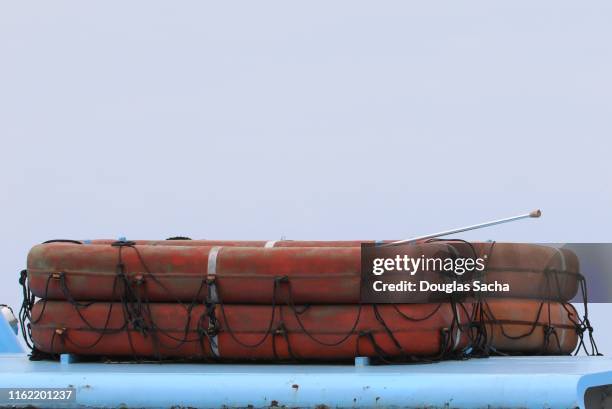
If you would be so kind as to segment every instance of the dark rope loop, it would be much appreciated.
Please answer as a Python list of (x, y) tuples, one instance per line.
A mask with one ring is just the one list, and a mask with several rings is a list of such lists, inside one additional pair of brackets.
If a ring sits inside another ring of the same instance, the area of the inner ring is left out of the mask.
[(84, 243), (82, 242), (77, 240), (65, 239), (51, 239), (53, 240), (48, 240), (43, 242), (42, 244), (59, 243), (65, 243), (78, 244), (80, 245)]

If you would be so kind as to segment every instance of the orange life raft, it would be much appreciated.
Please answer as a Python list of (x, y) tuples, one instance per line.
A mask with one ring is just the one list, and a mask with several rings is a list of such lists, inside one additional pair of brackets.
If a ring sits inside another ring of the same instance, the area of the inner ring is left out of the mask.
[[(127, 286), (148, 302), (168, 302), (200, 300), (205, 298), (210, 284), (214, 281), (221, 303), (238, 303), (269, 304), (273, 302), (292, 302), (298, 304), (355, 304), (360, 302), (361, 280), (361, 249), (357, 247), (336, 247), (280, 248), (140, 245), (125, 246), (49, 243), (34, 246), (28, 255), (27, 272), (31, 290), (37, 297), (56, 300), (76, 299), (85, 300), (119, 301)], [(571, 251), (536, 245), (509, 243), (475, 243), (468, 245), (450, 241), (437, 241), (405, 247), (415, 257), (425, 256), (450, 257), (459, 254), (484, 256), (488, 259), (483, 281), (508, 283), (511, 289), (509, 293), (490, 293), (489, 296), (505, 296), (570, 301), (576, 294), (580, 277), (578, 259)], [(444, 279), (438, 272), (426, 272), (422, 278), (434, 282)]]
[(341, 360), (361, 356), (405, 359), (411, 357), (435, 357), (459, 351), (475, 343), (477, 338), (471, 319), (480, 312), (484, 318), (481, 322), (487, 333), (486, 347), (502, 353), (543, 354), (569, 354), (577, 345), (576, 313), (572, 306), (549, 302), (514, 300), (491, 300), (482, 305), (468, 303), (457, 305), (447, 303), (435, 304), (371, 305), (263, 306), (229, 305), (211, 308), (201, 305), (154, 303), (143, 306), (142, 320), (134, 320), (123, 303), (87, 303), (80, 305), (55, 301), (39, 301), (32, 310), (32, 336), (37, 349), (44, 352), (135, 357), (165, 357), (276, 360), (280, 359)]

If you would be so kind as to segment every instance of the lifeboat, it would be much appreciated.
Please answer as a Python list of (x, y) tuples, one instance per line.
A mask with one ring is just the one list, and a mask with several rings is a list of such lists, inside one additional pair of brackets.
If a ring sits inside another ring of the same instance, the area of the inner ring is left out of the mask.
[[(222, 303), (260, 304), (283, 303), (306, 304), (356, 304), (360, 302), (361, 282), (361, 248), (357, 246), (333, 247), (253, 247), (192, 245), (184, 246), (168, 241), (174, 245), (155, 245), (132, 243), (86, 245), (71, 243), (48, 243), (35, 246), (28, 255), (27, 271), (30, 288), (35, 296), (46, 299), (65, 300), (119, 301), (129, 293), (148, 302), (186, 302), (205, 299), (213, 287)], [(510, 284), (511, 292), (488, 294), (493, 297), (551, 299), (563, 302), (571, 300), (576, 294), (581, 277), (577, 256), (568, 250), (536, 245), (512, 243), (471, 243), (448, 241), (432, 241), (403, 247), (405, 251), (415, 257), (455, 257), (476, 256), (488, 259), (482, 279), (487, 282), (502, 282)], [(423, 278), (433, 282), (443, 278), (435, 272), (424, 272)], [(426, 302), (416, 298), (413, 302)], [(430, 298), (425, 301), (442, 301)]]
[(441, 304), (270, 306), (228, 305), (211, 308), (200, 304), (154, 303), (138, 307), (130, 304), (101, 302), (80, 304), (61, 301), (39, 301), (32, 310), (32, 338), (37, 349), (50, 354), (67, 353), (102, 356), (243, 360), (344, 360), (360, 356), (403, 361), (424, 357), (434, 359), (451, 356), (473, 345), (475, 337), (472, 321), (474, 314), (482, 308), (487, 347), (496, 352), (511, 354), (569, 354), (575, 349), (578, 339), (575, 329), (577, 321), (576, 313), (571, 305), (531, 300), (497, 300), (481, 304)]

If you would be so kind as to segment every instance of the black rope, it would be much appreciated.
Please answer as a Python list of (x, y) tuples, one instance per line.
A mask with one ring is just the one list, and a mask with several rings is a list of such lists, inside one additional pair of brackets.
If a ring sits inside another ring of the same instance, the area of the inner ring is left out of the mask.
[(82, 242), (77, 240), (65, 239), (51, 239), (53, 240), (48, 240), (43, 242), (42, 244), (59, 243), (64, 243), (79, 244), (79, 245), (84, 243)]

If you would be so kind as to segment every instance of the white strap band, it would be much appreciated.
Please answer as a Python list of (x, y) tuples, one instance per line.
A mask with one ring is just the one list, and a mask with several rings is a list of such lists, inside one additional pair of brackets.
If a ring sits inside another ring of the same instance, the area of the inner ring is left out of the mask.
[[(212, 277), (216, 276), (217, 264), (217, 259), (218, 255), (222, 248), (222, 246), (216, 246), (211, 248), (208, 255), (207, 272), (208, 277)], [(214, 281), (208, 284), (208, 302), (210, 303), (217, 304), (219, 301), (216, 284), (215, 285)], [(220, 357), (218, 342), (218, 337), (215, 333), (215, 335), (209, 336), (209, 343), (212, 354), (216, 357)]]
[(563, 249), (555, 248), (560, 257), (561, 265), (561, 271), (565, 271), (567, 268), (567, 266), (565, 254), (562, 250)]
[(218, 335), (213, 335), (215, 336), (209, 336), (209, 342), (211, 350), (211, 351), (215, 357), (220, 357), (219, 349), (218, 344)]
[(207, 274), (210, 275), (216, 275), (217, 257), (219, 252), (222, 248), (222, 246), (216, 246), (211, 248), (209, 252), (208, 259), (208, 263)]
[[(207, 275), (210, 277), (216, 275), (217, 263), (217, 258), (219, 253), (222, 248), (221, 246), (212, 247), (208, 255), (208, 260)], [(209, 297), (209, 302), (213, 303), (217, 303), (219, 302), (217, 290), (215, 283), (208, 285)]]

